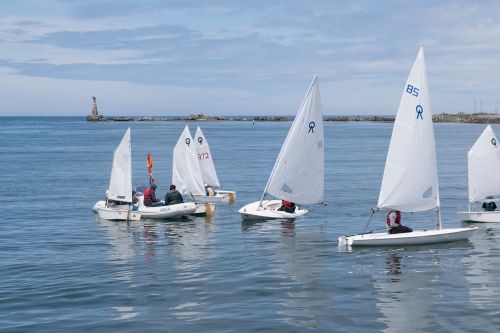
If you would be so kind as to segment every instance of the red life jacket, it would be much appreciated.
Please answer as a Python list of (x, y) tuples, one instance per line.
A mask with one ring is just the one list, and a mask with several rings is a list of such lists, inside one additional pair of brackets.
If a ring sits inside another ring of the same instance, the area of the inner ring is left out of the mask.
[(288, 201), (286, 200), (282, 200), (282, 205), (286, 207), (292, 207), (294, 206), (293, 202)]
[(396, 213), (395, 221), (395, 224), (400, 225), (401, 218), (401, 214), (399, 210), (390, 210), (387, 216), (386, 222), (388, 227), (392, 227), (396, 226), (391, 224), (391, 220), (390, 216), (392, 212)]
[(151, 188), (148, 187), (144, 192), (144, 202), (153, 202), (153, 199), (151, 193)]

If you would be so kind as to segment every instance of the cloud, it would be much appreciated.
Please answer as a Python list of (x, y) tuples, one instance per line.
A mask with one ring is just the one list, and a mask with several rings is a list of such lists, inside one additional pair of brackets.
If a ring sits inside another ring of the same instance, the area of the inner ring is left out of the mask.
[[(441, 109), (458, 111), (481, 93), (493, 104), (500, 104), (495, 92), (499, 81), (495, 74), (500, 70), (495, 58), (500, 48), (500, 23), (496, 22), (500, 7), (495, 1), (472, 3), (467, 1), (435, 2), (430, 0), (413, 3), (395, 1), (377, 2), (356, 1), (344, 2), (320, 1), (309, 3), (280, 0), (264, 2), (230, 1), (106, 1), (69, 2), (62, 1), (28, 2), (34, 8), (25, 12), (12, 5), (0, 12), (0, 63), (11, 71), (10, 75), (46, 79), (93, 82), (114, 85), (128, 84), (193, 90), (214, 89), (218, 91), (239, 91), (252, 96), (282, 95), (283, 100), (292, 100), (303, 94), (304, 84), (315, 74), (319, 74), (324, 85), (336, 91), (322, 94), (325, 107), (333, 110), (340, 105), (339, 113), (387, 112), (387, 100), (398, 102), (401, 89), (420, 45), (425, 47), (433, 101)], [(269, 100), (277, 112), (295, 113), (293, 103), (276, 104)], [(228, 112), (239, 106), (226, 104)], [(228, 95), (227, 100), (236, 101)]]

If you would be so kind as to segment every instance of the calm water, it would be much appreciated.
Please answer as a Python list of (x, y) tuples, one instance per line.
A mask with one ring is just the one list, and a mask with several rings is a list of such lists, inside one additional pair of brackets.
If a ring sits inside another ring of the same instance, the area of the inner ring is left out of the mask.
[[(162, 197), (170, 183), (172, 150), (185, 123), (85, 123), (82, 118), (0, 118), (0, 155), (2, 212), (0, 226), (0, 331), (11, 332), (408, 332), (494, 332), (500, 327), (500, 226), (482, 225), (470, 241), (438, 246), (382, 249), (373, 248), (342, 252), (337, 249), (337, 236), (363, 230), (370, 210), (377, 200), (392, 124), (356, 123), (326, 123), (326, 206), (310, 206), (310, 213), (303, 219), (248, 224), (242, 222), (237, 210), (245, 204), (259, 199), (282, 143), (291, 123), (256, 123), (234, 122), (200, 123), (212, 150), (222, 187), (237, 191), (236, 205), (219, 205), (213, 219), (197, 218), (183, 222), (141, 221), (127, 224), (100, 220), (91, 211), (92, 205), (103, 197), (108, 183), (113, 151), (128, 126), (132, 127), (134, 185), (147, 183), (146, 154), (151, 151), (155, 160), (154, 171)], [(435, 124), (443, 221), (446, 227), (459, 226), (455, 213), (467, 207), (466, 152), (484, 129), (483, 125), (457, 124)], [(406, 224), (430, 226), (434, 215), (418, 214), (414, 217), (404, 216)], [(384, 215), (375, 215), (370, 225), (371, 229), (383, 227)], [(192, 133), (198, 124), (189, 123)], [(500, 134), (500, 125), (493, 128)]]

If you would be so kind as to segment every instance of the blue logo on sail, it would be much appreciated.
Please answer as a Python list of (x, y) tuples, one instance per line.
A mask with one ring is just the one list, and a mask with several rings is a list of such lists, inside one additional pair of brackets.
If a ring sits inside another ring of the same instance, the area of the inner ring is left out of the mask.
[(419, 118), (423, 120), (423, 112), (424, 110), (422, 106), (421, 105), (417, 105), (416, 107), (417, 117), (416, 119), (420, 119)]
[(312, 133), (310, 132), (314, 133), (315, 122), (311, 121), (309, 124), (309, 129), (308, 133)]

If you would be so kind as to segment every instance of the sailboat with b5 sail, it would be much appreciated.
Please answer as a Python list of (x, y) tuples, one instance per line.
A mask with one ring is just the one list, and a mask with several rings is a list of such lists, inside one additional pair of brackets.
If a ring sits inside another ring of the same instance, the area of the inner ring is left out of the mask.
[(421, 47), (404, 88), (394, 125), (377, 206), (373, 212), (383, 209), (411, 212), (436, 211), (436, 230), (416, 230), (411, 232), (397, 233), (384, 232), (380, 233), (369, 232), (353, 235), (339, 237), (339, 246), (369, 246), (412, 245), (442, 243), (468, 239), (473, 232), (475, 228), (443, 228), (441, 220), (434, 133), (423, 48)]

